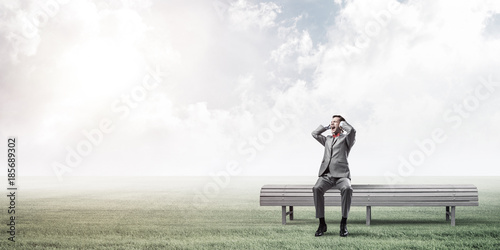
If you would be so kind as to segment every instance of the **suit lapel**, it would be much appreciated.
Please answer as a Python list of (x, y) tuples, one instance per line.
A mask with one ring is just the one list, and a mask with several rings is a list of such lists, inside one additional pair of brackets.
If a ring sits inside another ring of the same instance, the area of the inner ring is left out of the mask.
[(329, 146), (330, 153), (333, 149), (333, 145), (334, 146), (337, 140), (337, 138), (331, 137), (330, 136), (331, 140), (328, 141), (330, 142), (328, 146)]
[(343, 138), (343, 134), (338, 135), (340, 136), (334, 137), (332, 135), (332, 143), (331, 148), (333, 148), (333, 146), (334, 146), (337, 141), (338, 143), (338, 139), (339, 141), (342, 136)]
[(333, 148), (333, 144), (334, 146), (340, 136), (337, 137), (334, 137), (332, 142), (332, 146)]

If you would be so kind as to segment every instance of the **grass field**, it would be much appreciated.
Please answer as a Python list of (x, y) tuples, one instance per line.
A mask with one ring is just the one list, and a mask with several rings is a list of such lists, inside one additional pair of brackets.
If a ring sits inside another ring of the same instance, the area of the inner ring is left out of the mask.
[[(435, 177), (429, 178), (419, 177), (407, 178), (405, 183), (436, 183), (475, 184), (479, 189), (479, 207), (456, 207), (456, 226), (452, 227), (445, 220), (444, 207), (372, 207), (372, 226), (365, 226), (365, 207), (352, 207), (348, 225), (350, 235), (346, 238), (338, 237), (338, 225), (340, 217), (340, 207), (327, 207), (327, 221), (329, 230), (325, 236), (317, 238), (313, 235), (317, 227), (317, 221), (314, 217), (314, 207), (295, 207), (295, 220), (285, 226), (281, 225), (281, 207), (259, 207), (259, 197), (260, 187), (265, 184), (313, 184), (317, 178), (281, 177), (232, 177), (229, 185), (207, 198), (207, 202), (193, 202), (193, 197), (213, 182), (210, 178), (196, 177), (70, 178), (61, 183), (53, 178), (27, 177), (20, 181), (16, 207), (16, 243), (7, 240), (8, 220), (7, 210), (3, 208), (1, 249), (226, 249), (329, 249), (333, 248), (352, 249), (467, 249), (471, 248), (500, 249), (500, 177)], [(382, 178), (360, 177), (353, 179), (353, 184), (370, 183), (386, 184)], [(7, 197), (3, 196), (2, 207), (8, 208)]]

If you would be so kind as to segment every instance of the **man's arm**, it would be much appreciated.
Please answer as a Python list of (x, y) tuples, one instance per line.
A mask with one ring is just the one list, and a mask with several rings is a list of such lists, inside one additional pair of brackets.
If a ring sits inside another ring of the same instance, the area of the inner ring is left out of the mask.
[(312, 136), (319, 142), (324, 146), (326, 141), (326, 137), (322, 135), (321, 134), (330, 128), (328, 127), (330, 126), (325, 127), (321, 125), (319, 127), (312, 132)]
[(346, 139), (348, 147), (350, 148), (354, 145), (355, 141), (356, 130), (349, 124), (345, 121), (341, 121), (340, 123), (340, 127), (346, 132)]

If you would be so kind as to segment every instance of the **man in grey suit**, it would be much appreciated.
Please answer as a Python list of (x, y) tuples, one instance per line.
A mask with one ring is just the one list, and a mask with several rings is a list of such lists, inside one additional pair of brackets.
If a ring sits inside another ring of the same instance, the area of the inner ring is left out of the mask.
[[(313, 137), (324, 146), (324, 154), (318, 176), (319, 177), (313, 189), (315, 207), (316, 211), (316, 218), (319, 218), (320, 225), (314, 236), (322, 236), (327, 230), (327, 226), (324, 217), (324, 212), (325, 208), (324, 201), (324, 195), (326, 191), (332, 188), (336, 188), (340, 190), (341, 194), (341, 202), (342, 218), (340, 228), (340, 236), (344, 237), (348, 235), (347, 225), (347, 219), (350, 208), (352, 194), (353, 190), (351, 186), (351, 177), (347, 158), (352, 147), (355, 142), (355, 136), (356, 132), (354, 128), (346, 122), (342, 116), (338, 115), (334, 115), (329, 126), (324, 127), (320, 125), (317, 129), (312, 132)], [(331, 130), (332, 135), (324, 136), (321, 134), (327, 130)]]

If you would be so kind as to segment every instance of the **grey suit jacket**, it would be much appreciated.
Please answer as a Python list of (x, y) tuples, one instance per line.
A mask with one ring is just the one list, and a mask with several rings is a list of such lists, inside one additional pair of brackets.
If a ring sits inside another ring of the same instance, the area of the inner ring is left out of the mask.
[(324, 132), (329, 129), (326, 127), (320, 125), (317, 129), (312, 132), (313, 137), (324, 146), (324, 154), (318, 176), (323, 175), (328, 167), (331, 176), (339, 178), (344, 177), (351, 179), (347, 158), (351, 149), (355, 142), (355, 136), (356, 132), (354, 128), (343, 120), (340, 125), (344, 130), (345, 132), (340, 134), (338, 137), (334, 138), (330, 135), (326, 136), (320, 135)]

